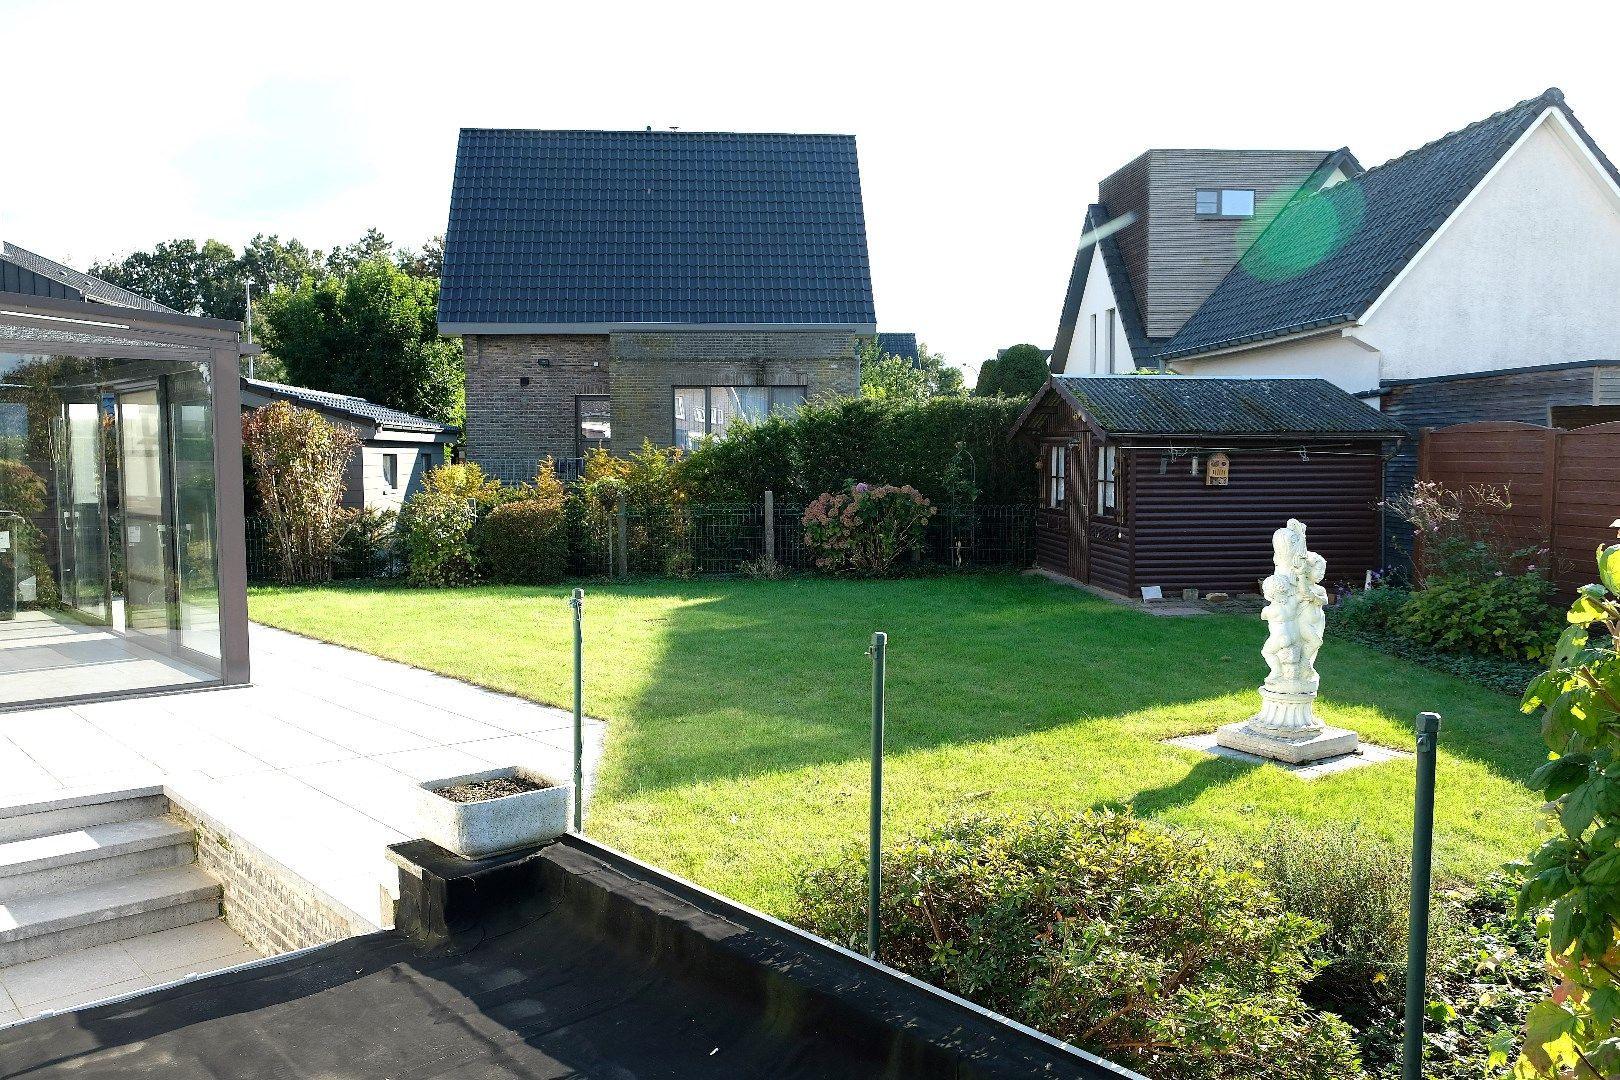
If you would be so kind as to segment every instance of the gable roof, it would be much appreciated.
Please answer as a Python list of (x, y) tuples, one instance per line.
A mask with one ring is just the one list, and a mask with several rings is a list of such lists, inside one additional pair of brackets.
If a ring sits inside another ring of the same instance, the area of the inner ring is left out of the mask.
[(1297, 197), (1268, 225), (1218, 287), (1161, 351), (1161, 357), (1172, 359), (1359, 320), (1489, 172), (1548, 109), (1559, 109), (1605, 170), (1620, 183), (1620, 175), (1567, 108), (1562, 92), (1554, 88), (1329, 188)]
[(456, 427), (377, 404), (355, 396), (288, 385), (243, 377), (242, 384), (244, 391), (254, 391), (269, 397), (282, 399), (294, 404), (339, 414), (352, 419), (374, 424), (379, 428), (437, 434), (451, 434), (460, 431)]
[(1051, 355), (1068, 361), (1079, 315), (1090, 276), (1094, 247), (1100, 245), (1103, 266), (1113, 293), (1115, 303), (1133, 359), (1140, 365), (1152, 357), (1156, 344), (1147, 337), (1135, 294), (1128, 277), (1123, 256), (1114, 237), (1117, 229), (1104, 233), (1099, 241), (1095, 235), (1111, 222), (1106, 206), (1099, 203), (1088, 206), (1056, 337)]
[(1406, 435), (1406, 428), (1324, 379), (1272, 379), (1134, 375), (1098, 376), (1054, 376), (1047, 385), (1088, 416), (1099, 429), (1114, 435), (1180, 436), (1184, 435), (1257, 436), (1299, 435), (1389, 439)]
[(605, 332), (616, 326), (679, 325), (876, 329), (856, 147), (854, 136), (650, 131), (558, 131), (465, 128), (460, 135), (445, 244), (439, 319), (444, 333)]
[(910, 361), (915, 367), (919, 362), (919, 345), (916, 333), (881, 333), (876, 334), (879, 356), (891, 356)]
[(176, 310), (96, 277), (86, 274), (9, 242), (0, 244), (0, 291), (15, 291), (68, 299), (79, 299), (126, 308), (180, 314)]

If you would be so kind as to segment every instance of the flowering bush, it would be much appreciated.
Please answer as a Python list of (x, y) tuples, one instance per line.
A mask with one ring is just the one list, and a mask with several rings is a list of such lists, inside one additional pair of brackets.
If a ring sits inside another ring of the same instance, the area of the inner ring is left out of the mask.
[(343, 528), (341, 505), (348, 465), (360, 443), (352, 430), (329, 423), (318, 413), (279, 401), (245, 414), (242, 425), (243, 443), (250, 457), (257, 496), (269, 525), (268, 539), (277, 559), (277, 573), (283, 582), (327, 580)]
[(838, 571), (845, 569), (878, 574), (888, 569), (900, 555), (920, 548), (928, 518), (937, 510), (912, 486), (854, 484), (841, 493), (823, 493), (808, 507), (804, 515), (805, 541), (820, 568)]
[(1464, 578), (1478, 581), (1535, 570), (1534, 562), (1545, 560), (1546, 547), (1524, 546), (1509, 523), (1513, 504), (1508, 486), (1473, 485), (1465, 489), (1453, 489), (1435, 481), (1419, 480), (1408, 490), (1388, 500), (1387, 509), (1412, 526), (1417, 543), (1415, 572), (1418, 586), (1426, 586), (1432, 577)]

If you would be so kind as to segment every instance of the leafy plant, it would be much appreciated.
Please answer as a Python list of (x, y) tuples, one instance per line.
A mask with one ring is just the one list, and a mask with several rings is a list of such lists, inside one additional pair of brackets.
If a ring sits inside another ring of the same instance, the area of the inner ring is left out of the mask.
[(1425, 588), (1432, 578), (1457, 578), (1478, 581), (1537, 570), (1536, 559), (1548, 554), (1544, 545), (1523, 546), (1506, 517), (1513, 509), (1510, 489), (1501, 485), (1474, 485), (1457, 490), (1435, 481), (1419, 480), (1409, 489), (1386, 501), (1387, 509), (1412, 526), (1416, 542), (1416, 584)]
[(680, 575), (691, 572), (689, 545), (692, 529), (685, 478), (683, 452), (677, 448), (658, 448), (645, 441), (641, 450), (619, 458), (599, 448), (592, 449), (585, 457), (579, 488), (585, 500), (586, 530), (610, 547), (617, 544), (616, 511), (622, 497), (628, 512), (628, 565), (631, 572)]
[[(1120, 813), (1095, 812), (1014, 822), (976, 819), (955, 823), (904, 841), (882, 854), (881, 960), (916, 976), (1161, 1080), (1267, 1077), (1276, 1080), (1349, 1080), (1362, 1074), (1348, 1027), (1338, 1018), (1310, 1010), (1298, 992), (1314, 971), (1308, 952), (1320, 929), (1307, 918), (1287, 913), (1255, 876), (1223, 867), (1203, 846)], [(797, 883), (795, 921), (834, 941), (854, 948), (865, 939), (865, 853), (853, 849), (830, 865), (805, 872)]]
[(334, 576), (346, 579), (383, 577), (394, 573), (395, 549), (397, 539), (398, 513), (392, 508), (370, 506), (344, 512), (334, 562)]
[(1410, 642), (1439, 651), (1535, 660), (1545, 658), (1553, 636), (1547, 629), (1555, 586), (1537, 570), (1515, 576), (1502, 575), (1481, 580), (1460, 576), (1430, 578), (1424, 588), (1412, 593), (1400, 610), (1394, 626)]
[(1334, 607), (1332, 615), (1343, 628), (1366, 633), (1381, 634), (1394, 632), (1400, 629), (1402, 611), (1411, 596), (1408, 590), (1393, 588), (1374, 588), (1353, 591), (1341, 597)]
[(1517, 1076), (1595, 1080), (1620, 1074), (1620, 834), (1620, 655), (1615, 646), (1620, 630), (1620, 543), (1597, 549), (1598, 582), (1581, 587), (1546, 672), (1530, 683), (1522, 702), (1525, 713), (1539, 711), (1550, 760), (1533, 773), (1529, 785), (1544, 796), (1558, 832), (1517, 868), (1525, 878), (1518, 903), (1521, 913), (1552, 905), (1543, 921), (1549, 970), (1556, 984), (1553, 994), (1531, 1008)]
[(496, 582), (512, 584), (549, 584), (562, 580), (568, 569), (568, 527), (565, 512), (565, 488), (555, 475), (554, 463), (548, 458), (541, 463), (535, 482), (522, 488), (525, 498), (498, 505), (480, 521), (475, 531), (475, 540), (482, 569)]
[(345, 487), (345, 471), (360, 442), (350, 429), (331, 424), (314, 411), (294, 407), (284, 401), (276, 401), (243, 416), (243, 442), (252, 463), (252, 474), (260, 507), (268, 523), (267, 539), (275, 554), (281, 581), (329, 581), (341, 529), (341, 500)]
[(479, 575), (471, 536), (479, 518), (477, 502), (447, 492), (428, 489), (425, 485), (405, 502), (399, 518), (399, 536), (408, 584), (420, 587), (441, 587), (474, 584)]
[(840, 493), (823, 493), (804, 512), (805, 544), (811, 551), (819, 568), (836, 571), (849, 570), (873, 574), (886, 572), (901, 555), (919, 550), (924, 537), (927, 521), (936, 510), (914, 487), (853, 483)]

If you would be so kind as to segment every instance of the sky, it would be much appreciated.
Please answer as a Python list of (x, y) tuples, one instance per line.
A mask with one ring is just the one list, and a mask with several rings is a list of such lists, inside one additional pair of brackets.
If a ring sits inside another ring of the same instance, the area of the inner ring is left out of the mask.
[(1620, 156), (1620, 64), (1615, 63), (1616, 5), (1580, 2), (1536, 9), (1487, 3), (1132, 3), (756, 3), (358, 3), (351, 0), (198, 3), (0, 0), (10, 100), (0, 132), (0, 237), (78, 267), (178, 237), (217, 238), (237, 247), (260, 231), (330, 249), (374, 226), (409, 247), (444, 231), (458, 128), (468, 126), (835, 132), (857, 136), (879, 329), (910, 332), (971, 372), (998, 348), (1022, 342), (1051, 347), (1085, 209), (1102, 177), (1148, 147), (1350, 148), (1369, 167), (1556, 84), (1597, 141)]

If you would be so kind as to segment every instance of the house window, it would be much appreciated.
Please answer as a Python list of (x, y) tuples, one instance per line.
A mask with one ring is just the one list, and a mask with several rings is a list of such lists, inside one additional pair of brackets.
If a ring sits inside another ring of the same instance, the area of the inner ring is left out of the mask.
[(1108, 309), (1105, 315), (1107, 321), (1106, 336), (1106, 373), (1112, 374), (1115, 370), (1116, 348), (1116, 309)]
[(1098, 316), (1093, 312), (1090, 316), (1090, 338), (1089, 369), (1094, 375), (1097, 371), (1098, 359)]
[(394, 453), (382, 454), (382, 468), (384, 487), (390, 491), (398, 490), (398, 454)]
[(1116, 478), (1117, 456), (1117, 447), (1111, 446), (1098, 446), (1097, 459), (1096, 488), (1096, 508), (1099, 515), (1112, 516), (1117, 510), (1117, 483)]
[(1227, 217), (1252, 217), (1254, 213), (1255, 193), (1253, 189), (1201, 189), (1195, 192), (1195, 213), (1201, 215)]
[(674, 389), (674, 446), (690, 450), (705, 436), (723, 437), (732, 421), (755, 423), (776, 412), (795, 410), (806, 401), (806, 388), (802, 386), (713, 386), (709, 387), (679, 387)]
[(606, 395), (576, 395), (576, 456), (583, 457), (592, 449), (609, 449), (611, 437), (611, 411), (610, 398)]
[(1046, 504), (1048, 508), (1059, 509), (1064, 508), (1067, 462), (1067, 447), (1060, 444), (1050, 446), (1048, 456), (1048, 471), (1046, 487)]

